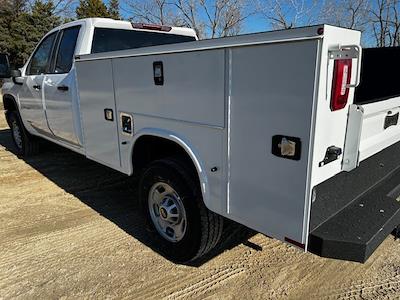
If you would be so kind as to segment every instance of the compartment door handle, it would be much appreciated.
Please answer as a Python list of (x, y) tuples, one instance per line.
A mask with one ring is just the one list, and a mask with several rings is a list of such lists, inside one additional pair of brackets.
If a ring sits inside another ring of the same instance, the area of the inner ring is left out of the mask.
[(57, 89), (61, 91), (68, 91), (69, 89), (69, 87), (65, 85), (60, 85), (62, 86), (58, 86)]

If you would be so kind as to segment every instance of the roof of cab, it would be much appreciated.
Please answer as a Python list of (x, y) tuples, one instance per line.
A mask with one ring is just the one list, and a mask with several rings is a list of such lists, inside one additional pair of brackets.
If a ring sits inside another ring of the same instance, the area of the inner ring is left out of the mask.
[[(157, 30), (143, 29), (133, 28), (131, 22), (127, 21), (116, 20), (108, 18), (86, 18), (82, 19), (63, 24), (51, 30), (51, 32), (75, 25), (78, 25), (84, 23), (88, 26), (106, 28), (123, 29), (127, 30), (148, 31), (155, 31)], [(197, 38), (196, 32), (192, 28), (178, 27), (172, 27), (171, 25), (171, 30), (167, 32), (163, 31), (163, 33), (168, 34), (174, 34), (178, 35), (189, 36)]]

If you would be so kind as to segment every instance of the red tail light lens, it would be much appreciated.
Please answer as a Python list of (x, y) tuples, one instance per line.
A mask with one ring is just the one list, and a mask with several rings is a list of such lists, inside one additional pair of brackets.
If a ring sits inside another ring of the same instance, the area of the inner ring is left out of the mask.
[(332, 88), (331, 103), (331, 110), (334, 111), (342, 109), (346, 106), (348, 99), (349, 94), (349, 90), (348, 86), (351, 82), (352, 64), (352, 59), (344, 59), (342, 60), (335, 60), (334, 67), (334, 71)]

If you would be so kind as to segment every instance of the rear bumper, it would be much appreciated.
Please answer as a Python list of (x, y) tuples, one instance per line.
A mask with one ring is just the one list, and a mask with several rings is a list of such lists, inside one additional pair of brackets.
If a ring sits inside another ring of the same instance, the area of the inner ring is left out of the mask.
[(400, 194), (400, 144), (399, 142), (362, 162), (359, 167), (348, 173), (343, 172), (315, 187), (316, 199), (312, 205), (310, 224), (309, 251), (321, 256), (326, 257), (361, 262), (365, 262), (382, 242), (400, 223), (400, 202), (396, 200)]

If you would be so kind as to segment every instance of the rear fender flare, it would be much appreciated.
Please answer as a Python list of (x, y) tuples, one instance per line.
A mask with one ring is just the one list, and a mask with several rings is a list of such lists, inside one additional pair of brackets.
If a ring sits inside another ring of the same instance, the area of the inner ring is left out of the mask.
[(131, 144), (130, 155), (131, 161), (130, 166), (131, 168), (130, 173), (133, 174), (133, 163), (132, 165), (133, 152), (136, 142), (141, 137), (146, 136), (150, 136), (157, 137), (169, 140), (177, 144), (184, 149), (188, 156), (191, 158), (192, 162), (196, 168), (199, 180), (203, 198), (203, 200), (206, 206), (209, 207), (210, 195), (208, 179), (204, 162), (202, 161), (198, 152), (194, 147), (188, 140), (181, 136), (171, 131), (161, 129), (157, 128), (143, 128), (135, 134)]

